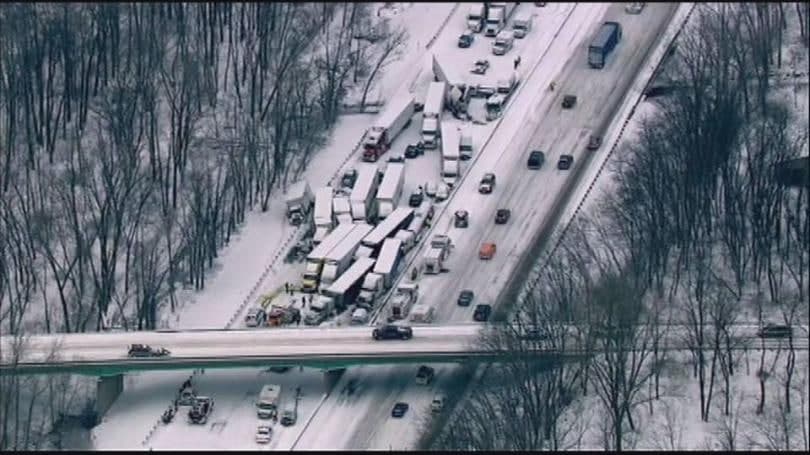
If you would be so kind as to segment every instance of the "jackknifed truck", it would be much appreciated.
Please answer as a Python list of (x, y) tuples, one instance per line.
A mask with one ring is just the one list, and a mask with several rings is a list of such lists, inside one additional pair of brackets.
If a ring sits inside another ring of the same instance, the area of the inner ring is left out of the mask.
[(362, 282), (365, 275), (373, 266), (376, 260), (369, 258), (360, 258), (350, 267), (330, 286), (322, 290), (317, 300), (313, 301), (307, 314), (304, 319), (305, 324), (310, 325), (317, 325), (323, 322), (330, 316), (333, 311), (339, 314), (354, 302), (360, 291)]
[(354, 228), (354, 224), (340, 224), (330, 233), (311, 251), (307, 257), (301, 287), (303, 292), (315, 292), (318, 288), (322, 269), (327, 256)]
[(329, 286), (348, 268), (352, 261), (355, 253), (363, 238), (374, 228), (369, 225), (364, 223), (362, 224), (350, 224), (353, 228), (351, 232), (325, 256), (324, 264), (320, 279), (319, 287), (323, 288)]
[(303, 222), (311, 211), (314, 201), (314, 196), (306, 179), (295, 183), (288, 188), (286, 199), (286, 216), (291, 225), (298, 226)]
[(372, 272), (367, 274), (362, 284), (360, 293), (358, 297), (358, 302), (363, 304), (369, 308), (373, 308), (378, 299), (384, 292), (390, 288), (392, 284), (402, 257), (401, 251), (402, 241), (394, 238), (389, 238), (384, 241)]

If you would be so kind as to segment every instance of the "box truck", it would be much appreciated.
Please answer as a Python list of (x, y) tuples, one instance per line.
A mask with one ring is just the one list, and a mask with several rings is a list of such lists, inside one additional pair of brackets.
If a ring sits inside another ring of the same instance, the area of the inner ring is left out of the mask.
[(617, 22), (612, 22), (608, 21), (602, 25), (588, 48), (588, 64), (593, 68), (603, 68), (607, 57), (615, 48), (615, 47), (621, 39), (622, 34), (621, 25)]

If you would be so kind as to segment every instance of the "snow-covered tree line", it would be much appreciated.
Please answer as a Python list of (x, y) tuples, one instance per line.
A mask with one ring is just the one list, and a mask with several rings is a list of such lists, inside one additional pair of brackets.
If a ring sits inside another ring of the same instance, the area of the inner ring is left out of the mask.
[(251, 209), (267, 209), (271, 193), (297, 177), (336, 119), (342, 98), (356, 83), (362, 90), (376, 54), (386, 52), (387, 36), (359, 40), (373, 20), (367, 3), (208, 3), (8, 4), (0, 8), (0, 325), (5, 335), (25, 329), (67, 332), (98, 330), (104, 317), (140, 329), (155, 328), (163, 301), (174, 309), (176, 286), (182, 283), (202, 289), (206, 270)]
[[(638, 138), (618, 151), (612, 172), (616, 185), (589, 214), (580, 215), (551, 254), (539, 260), (540, 274), (530, 293), (513, 308), (521, 317), (484, 336), (483, 345), (502, 354), (505, 362), (491, 364), (482, 382), (462, 401), (444, 429), (432, 428), (422, 444), (438, 449), (471, 450), (557, 450), (592, 447), (594, 427), (605, 449), (622, 450), (636, 445), (644, 413), (663, 412), (663, 371), (680, 361), (665, 349), (668, 330), (678, 327), (691, 351), (689, 392), (698, 398), (700, 420), (721, 426), (709, 448), (768, 448), (772, 450), (808, 449), (806, 372), (796, 370), (796, 352), (791, 338), (776, 354), (749, 353), (761, 386), (757, 404), (741, 412), (732, 380), (746, 373), (748, 358), (738, 344), (736, 323), (806, 324), (810, 257), (810, 207), (807, 188), (787, 188), (774, 179), (776, 164), (808, 153), (808, 128), (775, 95), (772, 73), (781, 67), (781, 38), (786, 14), (803, 10), (803, 6), (756, 4), (700, 5), (694, 22), (682, 33), (664, 76), (679, 88), (672, 95), (656, 99), (660, 109), (644, 121)], [(536, 362), (550, 348), (578, 348), (584, 355), (576, 360)], [(596, 395), (603, 419), (588, 422), (576, 396)], [(742, 417), (755, 431), (745, 442), (736, 428)], [(526, 328), (536, 328), (546, 337), (541, 340), (526, 338)], [(684, 448), (674, 435), (675, 422), (670, 433), (670, 451)], [(590, 445), (583, 440), (590, 430)]]

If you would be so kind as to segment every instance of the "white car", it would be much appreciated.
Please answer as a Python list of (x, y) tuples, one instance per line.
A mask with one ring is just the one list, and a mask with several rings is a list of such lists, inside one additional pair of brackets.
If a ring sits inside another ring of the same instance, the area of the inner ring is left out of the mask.
[(625, 7), (625, 11), (629, 14), (640, 14), (645, 6), (645, 2), (634, 2), (627, 4)]
[(270, 442), (272, 437), (272, 428), (269, 426), (258, 426), (256, 434), (256, 442), (261, 444), (265, 444)]
[(429, 182), (425, 184), (425, 193), (428, 197), (432, 198), (436, 196), (437, 190), (437, 183), (433, 182)]
[(442, 201), (446, 200), (449, 196), (449, 186), (445, 183), (443, 182), (438, 185), (435, 196), (436, 201)]

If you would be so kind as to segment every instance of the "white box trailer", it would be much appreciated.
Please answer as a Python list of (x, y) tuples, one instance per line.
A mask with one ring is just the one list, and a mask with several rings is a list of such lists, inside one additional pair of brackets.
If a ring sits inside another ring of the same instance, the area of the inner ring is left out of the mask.
[(374, 227), (363, 223), (361, 224), (352, 224), (353, 228), (351, 232), (337, 245), (328, 253), (325, 259), (320, 281), (320, 288), (331, 285), (349, 266), (354, 258), (354, 255), (362, 240)]
[(405, 90), (397, 94), (387, 105), (385, 109), (372, 126), (367, 132), (363, 144), (363, 161), (376, 162), (379, 157), (389, 149), (391, 144), (400, 133), (410, 122), (415, 110), (414, 96)]
[(395, 238), (388, 238), (384, 242), (377, 259), (372, 272), (367, 274), (363, 282), (358, 300), (372, 308), (375, 301), (392, 285), (402, 259), (402, 241)]
[(444, 124), (441, 131), (443, 136), (442, 149), (442, 158), (445, 160), (456, 160), (460, 159), (460, 133), (456, 126), (448, 124)]
[(331, 302), (324, 302), (324, 306), (335, 308), (339, 313), (345, 310), (349, 305), (353, 304), (361, 289), (363, 279), (375, 264), (375, 260), (370, 258), (360, 258), (353, 264), (331, 285), (327, 288), (323, 290), (319, 300), (323, 301), (331, 299)]
[(443, 159), (442, 164), (442, 181), (450, 187), (453, 187), (456, 183), (459, 177), (460, 173), (460, 165), (458, 159)]
[(379, 186), (376, 198), (378, 209), (378, 218), (383, 219), (392, 213), (397, 206), (404, 186), (404, 181), (405, 163), (388, 163), (383, 179)]
[(376, 202), (375, 198), (378, 186), (377, 173), (377, 167), (373, 165), (362, 165), (357, 169), (358, 173), (357, 179), (350, 195), (351, 214), (354, 221), (367, 222), (372, 222), (376, 221)]
[(440, 134), (441, 115), (444, 108), (444, 104), (447, 92), (447, 83), (443, 81), (430, 82), (428, 89), (423, 111), (422, 140), (425, 148), (429, 149), (433, 149), (437, 147), (439, 142)]
[(261, 390), (256, 404), (258, 417), (262, 419), (269, 419), (278, 414), (282, 389), (281, 385), (275, 384), (266, 384)]
[(482, 30), (486, 16), (486, 3), (474, 3), (470, 4), (466, 20), (468, 29), (476, 33), (480, 32)]
[(490, 2), (487, 14), (487, 18), (485, 26), (485, 35), (491, 37), (496, 36), (499, 32), (505, 28), (510, 17), (517, 7), (517, 3), (513, 2)]
[(362, 240), (362, 244), (373, 251), (372, 256), (376, 256), (380, 250), (384, 241), (388, 238), (394, 236), (398, 230), (403, 229), (410, 223), (414, 215), (414, 209), (407, 207), (399, 207), (392, 212), (386, 219), (379, 224)]
[(306, 263), (302, 283), (302, 290), (305, 292), (313, 292), (317, 289), (322, 269), (327, 256), (354, 228), (354, 224), (340, 224), (321, 241), (308, 255), (306, 259)]
[(333, 210), (338, 223), (343, 224), (349, 224), (353, 222), (349, 197), (343, 196), (337, 196), (333, 198)]
[(331, 187), (323, 187), (316, 190), (315, 195), (314, 220), (316, 227), (321, 227), (330, 230), (335, 227), (335, 221), (332, 202), (333, 196), (333, 192)]

